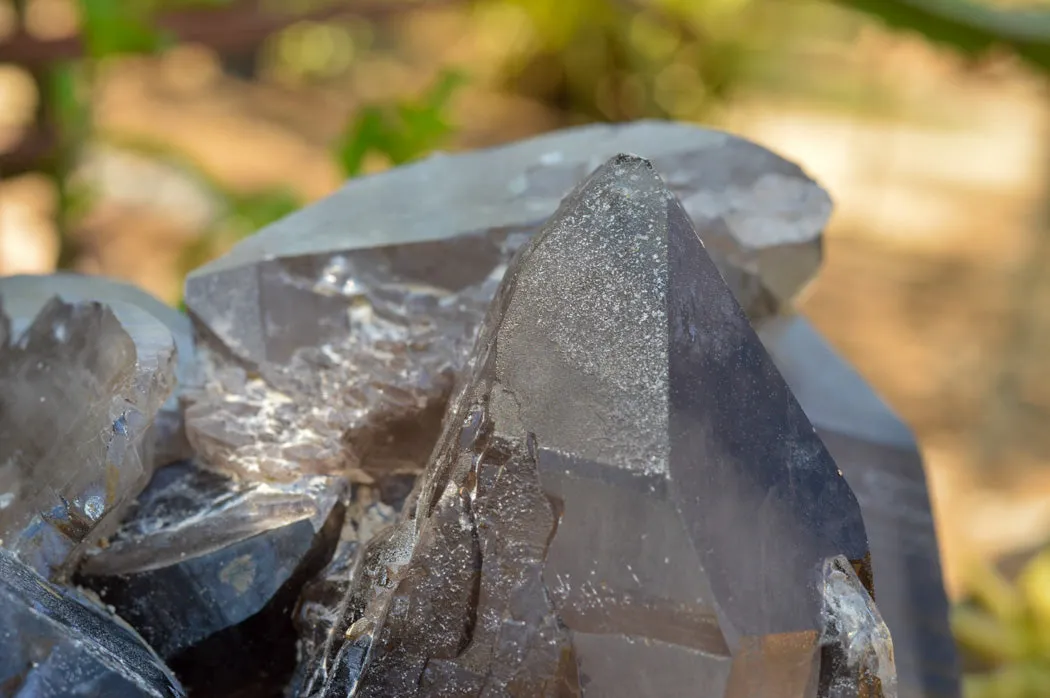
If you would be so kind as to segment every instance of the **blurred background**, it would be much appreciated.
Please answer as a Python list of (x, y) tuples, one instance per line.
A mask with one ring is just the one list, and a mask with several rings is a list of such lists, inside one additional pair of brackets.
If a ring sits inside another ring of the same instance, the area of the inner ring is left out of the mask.
[(485, 147), (572, 124), (663, 117), (710, 124), (751, 138), (798, 162), (831, 192), (836, 202), (822, 273), (801, 301), (801, 308), (918, 432), (926, 453), (949, 593), (957, 603), (956, 635), (984, 670), (967, 681), (968, 696), (1050, 696), (1050, 555), (1038, 555), (1050, 530), (1050, 1), (883, 0), (0, 0), (0, 274), (42, 273), (61, 268), (127, 279), (178, 305), (184, 273), (260, 227), (334, 190), (342, 181), (440, 150)]

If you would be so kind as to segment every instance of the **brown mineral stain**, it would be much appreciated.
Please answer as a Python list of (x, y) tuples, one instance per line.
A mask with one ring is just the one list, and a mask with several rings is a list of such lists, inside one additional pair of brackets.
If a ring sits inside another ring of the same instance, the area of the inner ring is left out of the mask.
[(219, 574), (219, 579), (224, 583), (228, 584), (234, 588), (239, 594), (243, 594), (253, 582), (256, 572), (256, 567), (251, 555), (241, 555), (225, 565)]
[(106, 507), (107, 509), (116, 502), (120, 483), (120, 471), (114, 463), (107, 461), (106, 465), (105, 474)]

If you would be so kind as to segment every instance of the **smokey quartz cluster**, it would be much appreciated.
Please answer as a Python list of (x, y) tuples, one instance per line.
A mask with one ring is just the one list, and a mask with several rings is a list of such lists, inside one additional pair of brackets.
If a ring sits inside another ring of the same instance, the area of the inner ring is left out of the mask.
[(481, 152), (442, 155), (363, 179), (247, 239), (186, 279), (188, 318), (128, 286), (73, 275), (0, 279), (0, 590), (6, 622), (0, 632), (0, 695), (279, 696), (309, 698), (365, 696), (694, 696), (708, 698), (950, 698), (959, 692), (922, 462), (910, 433), (790, 305), (817, 269), (831, 200), (798, 167), (747, 141), (690, 125), (642, 122), (571, 129)]

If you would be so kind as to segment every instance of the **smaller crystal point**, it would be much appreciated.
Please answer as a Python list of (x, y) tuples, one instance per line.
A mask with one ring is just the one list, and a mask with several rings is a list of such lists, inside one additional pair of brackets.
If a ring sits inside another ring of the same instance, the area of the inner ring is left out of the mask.
[(892, 640), (889, 631), (868, 591), (859, 579), (853, 566), (842, 556), (825, 561), (823, 587), (825, 628), (820, 640), (824, 655), (826, 685), (822, 687), (822, 698), (898, 698), (897, 677)]
[[(170, 331), (150, 314), (134, 306), (116, 303), (111, 307), (95, 302), (66, 303), (56, 298), (46, 303), (21, 333), (13, 334), (0, 348), (0, 526), (1, 544), (46, 576), (66, 575), (86, 547), (115, 528), (123, 509), (148, 482), (154, 467), (151, 425), (156, 414), (174, 388), (176, 352)], [(0, 295), (9, 311), (18, 297), (0, 280)]]
[[(192, 327), (187, 316), (134, 285), (105, 277), (64, 272), (45, 275), (18, 275), (0, 278), (0, 297), (4, 298), (6, 310), (10, 316), (14, 336), (20, 335), (50, 300), (57, 296), (67, 303), (98, 302), (110, 308), (137, 343), (157, 333), (155, 320), (163, 324), (174, 341), (177, 352), (175, 375), (179, 387), (193, 384), (197, 379), (195, 367), (195, 346)], [(152, 431), (156, 446), (153, 456), (158, 466), (189, 457), (176, 392), (172, 392), (154, 418)], [(169, 342), (161, 331), (162, 342)], [(145, 336), (139, 338), (140, 328)]]
[(146, 698), (181, 698), (186, 694), (169, 669), (133, 629), (82, 594), (52, 585), (4, 550), (0, 550), (0, 694), (17, 698)]
[(229, 696), (234, 689), (256, 688), (256, 696), (289, 676), (294, 666), (296, 636), (290, 615), (304, 583), (317, 574), (332, 555), (342, 523), (345, 483), (336, 477), (316, 476), (281, 485), (236, 482), (186, 462), (164, 467), (140, 498), (138, 505), (107, 545), (86, 558), (76, 580), (97, 593), (139, 631), (179, 674), (194, 695)]

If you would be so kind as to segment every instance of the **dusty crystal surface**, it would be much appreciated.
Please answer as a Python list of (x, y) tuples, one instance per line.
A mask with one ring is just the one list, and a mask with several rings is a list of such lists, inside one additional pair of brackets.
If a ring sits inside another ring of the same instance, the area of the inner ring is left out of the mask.
[[(26, 323), (5, 321), (10, 333), (0, 350), (0, 544), (47, 577), (66, 575), (84, 549), (117, 526), (120, 512), (149, 481), (154, 465), (153, 419), (174, 388), (176, 351), (171, 331), (153, 315), (130, 303), (65, 302), (53, 296)], [(22, 298), (6, 279), (0, 282), (0, 305), (19, 310)], [(12, 318), (17, 321), (25, 317), (21, 310)]]
[(342, 524), (345, 481), (336, 477), (314, 476), (279, 485), (234, 481), (186, 462), (166, 467), (159, 472), (107, 546), (90, 555), (80, 569), (77, 582), (93, 590), (123, 618), (133, 625), (175, 670), (195, 696), (276, 696), (294, 667), (296, 636), (291, 616), (303, 584), (318, 573), (332, 555)]
[[(341, 191), (239, 243), (229, 254), (191, 273), (186, 285), (186, 304), (201, 329), (211, 366), (206, 387), (191, 397), (185, 420), (191, 441), (208, 465), (252, 477), (286, 478), (299, 471), (328, 472), (348, 467), (364, 472), (361, 481), (398, 463), (404, 472), (418, 471), (427, 454), (455, 373), (462, 367), (479, 318), (483, 315), (511, 256), (557, 208), (564, 194), (602, 162), (623, 149), (651, 157), (680, 199), (739, 299), (754, 318), (777, 310), (812, 276), (820, 260), (820, 234), (831, 210), (828, 195), (795, 165), (754, 144), (723, 133), (680, 124), (643, 122), (622, 126), (593, 126), (563, 131), (503, 147), (460, 155), (438, 155), (419, 163), (350, 182)], [(429, 409), (429, 430), (416, 428), (420, 412)], [(407, 422), (418, 437), (393, 436)]]
[(161, 660), (133, 629), (107, 612), (85, 595), (52, 585), (6, 551), (0, 549), (0, 694), (14, 698), (95, 698), (101, 696), (116, 698), (177, 698), (185, 696), (183, 689)]
[(960, 692), (956, 651), (948, 621), (948, 602), (943, 586), (938, 545), (921, 455), (912, 434), (854, 369), (839, 356), (804, 318), (795, 314), (768, 319), (758, 329), (758, 334), (855, 493), (860, 504), (870, 542), (874, 575), (878, 582), (878, 607), (893, 637), (900, 698), (955, 698)]
[[(857, 697), (894, 696), (894, 671), (891, 645), (879, 616), (855, 611), (873, 593), (867, 538), (857, 501), (753, 331), (677, 199), (646, 160), (619, 155), (579, 185), (510, 267), (480, 333), (470, 364), (445, 418), (444, 431), (413, 501), (400, 524), (373, 539), (361, 556), (339, 623), (307, 671), (302, 696), (458, 695), (655, 696), (679, 694), (686, 685), (709, 697), (841, 698), (845, 686)], [(827, 577), (833, 563), (849, 567), (847, 600)]]

